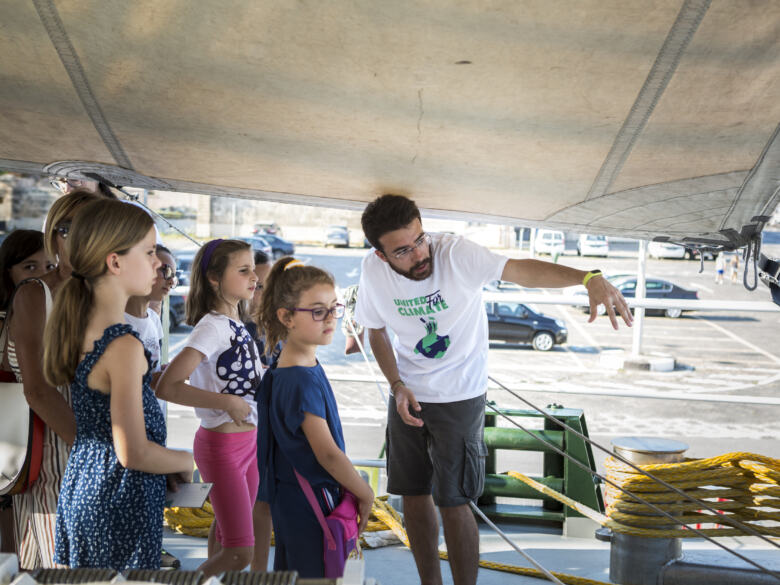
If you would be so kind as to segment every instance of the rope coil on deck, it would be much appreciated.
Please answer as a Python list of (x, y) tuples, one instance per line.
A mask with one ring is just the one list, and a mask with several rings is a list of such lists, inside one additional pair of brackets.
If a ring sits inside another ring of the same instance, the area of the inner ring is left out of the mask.
[[(743, 535), (744, 531), (727, 526), (732, 519), (747, 523), (760, 533), (770, 536), (780, 536), (780, 460), (757, 454), (738, 452), (705, 459), (689, 459), (680, 463), (640, 465), (639, 469), (649, 472), (677, 488), (717, 509), (718, 515), (699, 511), (696, 502), (681, 500), (679, 495), (641, 473), (611, 457), (605, 461), (609, 479), (668, 512), (678, 514), (676, 519), (687, 524), (704, 524), (717, 526), (698, 529), (708, 536), (730, 536)], [(612, 486), (607, 486), (607, 516), (518, 472), (510, 471), (505, 473), (615, 532), (645, 537), (668, 538), (698, 537), (696, 533), (685, 528), (664, 528), (670, 524), (669, 518), (659, 517), (656, 512)], [(202, 509), (166, 508), (164, 517), (169, 526), (176, 531), (194, 536), (206, 537), (213, 518), (212, 506), (207, 502)], [(366, 532), (390, 530), (408, 547), (409, 541), (399, 513), (386, 503), (387, 496), (375, 498)], [(532, 577), (544, 578), (543, 574), (535, 569), (481, 560), (480, 567)], [(605, 585), (599, 581), (553, 572), (566, 585)], [(448, 560), (447, 552), (440, 551), (440, 558)]]
[[(169, 527), (178, 532), (192, 536), (207, 537), (210, 525), (213, 520), (213, 510), (207, 501), (201, 509), (181, 508), (166, 508), (164, 512), (165, 519)], [(409, 547), (409, 541), (399, 513), (387, 503), (387, 495), (375, 498), (370, 519), (365, 531), (370, 532), (385, 530), (391, 530), (405, 546)], [(506, 572), (524, 576), (545, 579), (544, 575), (539, 571), (535, 569), (488, 561), (480, 560), (479, 567)], [(610, 585), (603, 582), (561, 573), (551, 572), (566, 585)], [(439, 550), (440, 559), (448, 560), (448, 553)]]
[[(679, 495), (611, 457), (605, 461), (609, 479), (668, 512), (679, 514), (676, 519), (687, 524), (705, 524), (719, 526), (698, 529), (708, 536), (736, 536), (745, 534), (743, 530), (723, 525), (734, 519), (748, 524), (760, 533), (770, 536), (780, 536), (780, 525), (766, 526), (767, 522), (780, 523), (780, 507), (780, 460), (761, 455), (738, 452), (705, 459), (689, 459), (680, 463), (641, 465), (639, 469), (649, 472), (722, 512), (719, 516), (700, 511), (696, 502), (681, 500)], [(656, 528), (670, 525), (669, 520), (614, 487), (607, 485), (607, 515), (602, 514), (518, 472), (511, 471), (506, 473), (615, 532), (645, 537), (670, 538), (674, 537), (689, 538), (700, 536), (685, 528)]]
[[(780, 460), (761, 455), (742, 452), (736, 452), (704, 459), (688, 459), (679, 463), (640, 465), (640, 469), (649, 472), (719, 511), (718, 515), (700, 510), (695, 502), (681, 500), (679, 495), (610, 457), (604, 462), (610, 479), (668, 512), (678, 514), (679, 522), (712, 526), (699, 529), (708, 536), (733, 536), (744, 535), (744, 531), (728, 525), (737, 520), (768, 536), (780, 536)], [(631, 497), (611, 486), (606, 487), (608, 526), (612, 531), (648, 537), (697, 537), (695, 533), (683, 527), (673, 528), (658, 528), (669, 525), (669, 520), (659, 516), (645, 505), (634, 501)]]

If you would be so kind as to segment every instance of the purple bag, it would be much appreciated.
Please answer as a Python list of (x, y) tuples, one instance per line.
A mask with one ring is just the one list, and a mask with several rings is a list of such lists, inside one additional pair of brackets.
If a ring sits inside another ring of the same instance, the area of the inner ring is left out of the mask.
[(325, 578), (334, 579), (343, 577), (346, 560), (351, 552), (357, 547), (358, 533), (358, 505), (356, 497), (350, 492), (345, 490), (340, 503), (325, 518), (308, 481), (295, 471), (296, 477), (323, 530), (323, 542)]

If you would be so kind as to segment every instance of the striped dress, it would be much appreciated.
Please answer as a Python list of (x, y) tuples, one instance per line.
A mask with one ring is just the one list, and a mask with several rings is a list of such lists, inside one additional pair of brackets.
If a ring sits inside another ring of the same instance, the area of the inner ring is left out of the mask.
[[(68, 445), (47, 426), (44, 433), (42, 460), (38, 478), (34, 484), (24, 493), (13, 496), (13, 506), (15, 522), (15, 532), (20, 568), (26, 570), (57, 567), (53, 561), (55, 538), (56, 513), (60, 487), (67, 463), (69, 451)], [(8, 338), (8, 362), (18, 382), (22, 383), (22, 375), (19, 367), (14, 341)], [(47, 285), (42, 280), (36, 280), (43, 286), (46, 302), (46, 314), (48, 318), (52, 304), (52, 295)], [(71, 405), (70, 386), (63, 386), (57, 388), (67, 403)]]

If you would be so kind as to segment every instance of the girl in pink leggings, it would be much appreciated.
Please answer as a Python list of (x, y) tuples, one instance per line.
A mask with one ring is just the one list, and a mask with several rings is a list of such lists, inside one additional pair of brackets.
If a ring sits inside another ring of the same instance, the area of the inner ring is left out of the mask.
[(255, 390), (264, 372), (255, 343), (242, 323), (246, 302), (252, 299), (257, 282), (252, 251), (247, 243), (235, 240), (212, 240), (200, 249), (193, 262), (190, 293), (187, 299), (187, 323), (195, 326), (184, 348), (168, 366), (158, 384), (158, 397), (171, 402), (193, 406), (201, 422), (194, 441), (194, 458), (203, 479), (214, 484), (210, 495), (216, 522), (209, 541), (208, 558), (199, 568), (207, 577), (229, 570), (241, 570), (255, 560), (264, 567), (268, 556), (271, 525), (268, 505), (255, 507), (259, 481), (256, 455), (257, 419)]

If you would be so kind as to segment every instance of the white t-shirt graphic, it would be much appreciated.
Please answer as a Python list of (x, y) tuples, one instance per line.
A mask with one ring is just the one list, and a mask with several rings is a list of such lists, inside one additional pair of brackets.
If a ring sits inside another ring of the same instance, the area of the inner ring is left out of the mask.
[(151, 372), (159, 372), (161, 369), (161, 346), (163, 335), (163, 331), (160, 318), (154, 310), (147, 308), (147, 316), (143, 318), (136, 317), (125, 312), (125, 320), (137, 332), (145, 348), (151, 355)]
[[(263, 373), (263, 367), (255, 343), (241, 321), (235, 321), (222, 314), (210, 313), (201, 318), (189, 336), (186, 345), (205, 355), (204, 359), (195, 369), (190, 376), (190, 385), (209, 391), (242, 396), (251, 407), (251, 413), (245, 421), (257, 425), (257, 405), (254, 397)], [(204, 428), (213, 428), (232, 420), (225, 411), (213, 409), (195, 408), (195, 412)]]
[(418, 401), (439, 403), (466, 400), (483, 394), (487, 387), (488, 327), (482, 296), (482, 286), (492, 280), (500, 279), (507, 259), (461, 237), (447, 234), (432, 234), (433, 274), (423, 281), (410, 280), (398, 274), (372, 252), (363, 261), (355, 317), (360, 324), (373, 329), (388, 328), (393, 332), (393, 344), (401, 376)]

